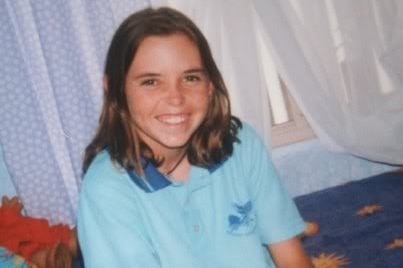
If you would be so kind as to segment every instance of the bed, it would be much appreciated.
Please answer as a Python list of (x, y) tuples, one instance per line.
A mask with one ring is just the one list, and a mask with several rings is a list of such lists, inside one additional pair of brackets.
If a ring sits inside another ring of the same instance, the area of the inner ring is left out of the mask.
[(391, 172), (319, 191), (295, 198), (296, 203), (303, 217), (306, 221), (318, 224), (319, 228), (318, 233), (302, 238), (306, 250), (313, 260), (315, 267), (325, 267), (334, 268), (341, 267), (366, 268), (403, 267), (403, 172)]

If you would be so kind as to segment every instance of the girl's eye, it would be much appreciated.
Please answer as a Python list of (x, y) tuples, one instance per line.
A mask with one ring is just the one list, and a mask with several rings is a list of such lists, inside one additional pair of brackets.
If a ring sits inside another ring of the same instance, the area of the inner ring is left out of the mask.
[(155, 86), (157, 83), (158, 82), (154, 79), (148, 79), (143, 81), (142, 80), (141, 85), (148, 86)]
[(195, 75), (188, 75), (186, 76), (185, 77), (185, 81), (190, 82), (202, 81), (201, 80), (201, 78), (199, 76)]

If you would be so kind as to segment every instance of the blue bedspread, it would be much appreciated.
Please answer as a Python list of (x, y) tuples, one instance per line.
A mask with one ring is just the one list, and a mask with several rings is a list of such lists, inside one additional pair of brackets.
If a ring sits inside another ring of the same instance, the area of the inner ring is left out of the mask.
[[(316, 192), (295, 198), (296, 202), (304, 219), (318, 223), (320, 228), (317, 234), (304, 239), (304, 245), (308, 253), (313, 257), (317, 267), (327, 267), (380, 268), (389, 267), (403, 268), (403, 173), (384, 173), (373, 177)], [(324, 266), (327, 262), (335, 266)]]

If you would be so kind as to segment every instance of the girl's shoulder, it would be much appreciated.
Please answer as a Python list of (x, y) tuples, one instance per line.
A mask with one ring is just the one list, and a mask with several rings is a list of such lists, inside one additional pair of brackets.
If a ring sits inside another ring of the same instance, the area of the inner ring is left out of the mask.
[(237, 137), (239, 141), (235, 144), (235, 151), (244, 150), (246, 149), (247, 151), (257, 149), (265, 149), (266, 147), (262, 139), (258, 133), (256, 131), (253, 126), (252, 127), (249, 123), (243, 122), (242, 121), (242, 126), (238, 131)]
[(113, 162), (107, 150), (103, 150), (96, 156), (90, 165), (83, 179), (83, 188), (100, 189), (111, 187), (115, 187), (121, 184), (125, 184), (127, 180), (127, 172), (118, 164)]

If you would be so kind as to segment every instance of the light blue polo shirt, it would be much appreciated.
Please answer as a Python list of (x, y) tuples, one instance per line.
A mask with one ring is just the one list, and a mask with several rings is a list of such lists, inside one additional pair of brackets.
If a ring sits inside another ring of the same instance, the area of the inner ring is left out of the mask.
[(187, 183), (172, 183), (150, 163), (145, 168), (146, 182), (134, 173), (130, 174), (113, 164), (108, 153), (104, 151), (95, 158), (84, 178), (79, 201), (78, 226), (79, 241), (84, 258), (86, 268), (114, 267), (147, 268), (161, 267), (170, 268), (261, 268), (274, 267), (265, 245), (271, 244), (294, 237), (303, 231), (304, 224), (293, 202), (281, 184), (263, 143), (248, 124), (244, 124), (238, 135), (241, 142), (234, 145), (233, 155), (221, 164), (208, 169), (192, 166)]

